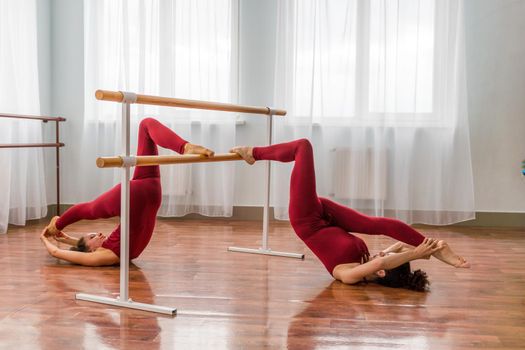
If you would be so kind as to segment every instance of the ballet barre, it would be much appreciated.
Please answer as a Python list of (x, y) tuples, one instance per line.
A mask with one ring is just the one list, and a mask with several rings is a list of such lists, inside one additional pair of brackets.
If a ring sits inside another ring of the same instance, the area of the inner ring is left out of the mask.
[(133, 166), (150, 166), (159, 165), (178, 164), (197, 163), (212, 162), (235, 161), (242, 160), (241, 156), (235, 153), (228, 153), (224, 154), (217, 154), (213, 156), (209, 156), (195, 154), (181, 155), (144, 156), (131, 156), (127, 158), (119, 156), (113, 157), (101, 157), (97, 158), (96, 163), (97, 167), (102, 168), (122, 167), (126, 165), (127, 162), (131, 162)]
[[(284, 110), (272, 109), (268, 107), (260, 107), (239, 105), (215, 102), (163, 97), (146, 95), (136, 94), (136, 101), (133, 103), (140, 104), (154, 105), (161, 106), (174, 107), (195, 109), (210, 110), (256, 114), (264, 114), (269, 115), (271, 111), (271, 115), (286, 116), (286, 111)], [(112, 101), (115, 102), (125, 102), (124, 92), (116, 91), (97, 90), (95, 95), (98, 100)]]
[(56, 215), (60, 215), (60, 148), (65, 146), (64, 142), (60, 142), (59, 123), (67, 120), (62, 117), (39, 116), (31, 115), (21, 115), (0, 113), (0, 118), (22, 119), (29, 120), (39, 120), (46, 124), (50, 121), (55, 122), (55, 142), (43, 143), (27, 143), (5, 144), (0, 144), (0, 149), (15, 148), (55, 148), (55, 159), (56, 163), (55, 167), (56, 171), (56, 196), (57, 204)]
[[(129, 247), (130, 181), (130, 169), (134, 166), (145, 166), (171, 164), (194, 163), (241, 160), (240, 156), (236, 154), (219, 154), (209, 157), (202, 155), (158, 156), (130, 156), (130, 104), (141, 104), (174, 107), (267, 115), (267, 135), (268, 145), (272, 144), (272, 135), (273, 115), (285, 116), (287, 111), (265, 107), (248, 106), (206, 101), (191, 100), (156, 96), (143, 95), (130, 92), (97, 90), (94, 96), (99, 100), (117, 102), (122, 103), (121, 124), (121, 139), (122, 155), (115, 157), (101, 157), (97, 159), (97, 166), (101, 168), (118, 167), (122, 168), (121, 179), (121, 202), (120, 225), (121, 236), (120, 249), (120, 295), (116, 298), (111, 298), (81, 293), (76, 293), (76, 299), (141, 310), (171, 315), (176, 315), (177, 308), (135, 302), (129, 298)], [(270, 181), (271, 173), (270, 162), (266, 160), (266, 192), (263, 219), (262, 246), (258, 249), (229, 247), (228, 251), (251, 253), (304, 259), (304, 254), (272, 251), (268, 246), (269, 208), (270, 198)]]

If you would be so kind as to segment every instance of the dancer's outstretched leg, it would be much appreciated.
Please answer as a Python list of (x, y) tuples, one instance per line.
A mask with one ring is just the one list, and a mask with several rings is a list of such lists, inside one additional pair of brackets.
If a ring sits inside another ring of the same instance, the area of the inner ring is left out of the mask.
[(413, 246), (417, 246), (422, 243), (425, 238), (423, 235), (408, 225), (398, 220), (389, 218), (379, 217), (371, 217), (344, 206), (325, 198), (319, 198), (325, 211), (330, 215), (337, 225), (350, 232), (362, 233), (372, 235), (386, 235), (397, 240)]
[[(75, 205), (67, 210), (59, 217), (52, 218), (53, 219), (48, 227), (54, 225), (59, 232), (67, 226), (84, 219), (87, 220), (91, 220), (114, 217), (120, 215), (120, 183), (114, 187), (101, 195), (94, 200), (89, 202), (81, 203)], [(56, 233), (51, 230), (52, 235)]]
[[(146, 118), (141, 121), (139, 128), (137, 154), (138, 156), (147, 155), (158, 155), (158, 146), (172, 150), (180, 154), (202, 154), (208, 156), (213, 156), (214, 152), (201, 146), (192, 144), (183, 139), (172, 130), (153, 118)], [(136, 167), (134, 172), (133, 179), (139, 179), (151, 177), (160, 177), (160, 170), (159, 166), (145, 166), (143, 167)]]
[[(297, 231), (296, 223), (306, 220), (308, 221), (321, 219), (323, 213), (322, 206), (316, 193), (315, 174), (313, 152), (310, 142), (306, 139), (300, 139), (295, 141), (263, 147), (235, 147), (230, 151), (241, 155), (248, 163), (252, 164), (257, 160), (273, 160), (283, 162), (290, 162), (295, 161), (290, 180), (290, 193), (289, 214), (291, 223)], [(301, 231), (296, 233), (301, 236)]]

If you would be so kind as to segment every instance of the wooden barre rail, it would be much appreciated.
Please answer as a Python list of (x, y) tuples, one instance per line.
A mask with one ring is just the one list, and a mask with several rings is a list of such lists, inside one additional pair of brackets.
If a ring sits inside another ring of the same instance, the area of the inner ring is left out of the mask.
[(0, 144), (0, 149), (23, 148), (30, 148), (51, 147), (55, 148), (56, 160), (56, 189), (57, 209), (56, 214), (60, 216), (60, 151), (59, 153), (60, 148), (66, 145), (60, 141), (59, 123), (67, 120), (62, 117), (39, 116), (31, 115), (24, 115), (0, 113), (0, 118), (35, 120), (39, 120), (46, 124), (50, 121), (55, 122), (55, 143), (30, 143)]
[(28, 148), (47, 147), (63, 147), (66, 145), (63, 143), (29, 143), (25, 144), (0, 144), (0, 148)]
[[(224, 111), (257, 114), (261, 114), (270, 115), (270, 108), (266, 107), (260, 107), (239, 105), (215, 102), (193, 100), (144, 95), (137, 94), (137, 99), (135, 103), (140, 104), (154, 105), (175, 107), (199, 109)], [(97, 90), (95, 94), (96, 98), (100, 100), (119, 102), (123, 102), (124, 96), (123, 92), (117, 91)], [(283, 116), (287, 113), (285, 110), (274, 109), (274, 115)]]
[[(242, 157), (235, 153), (228, 153), (224, 154), (217, 154), (211, 157), (207, 157), (203, 155), (176, 155), (154, 156), (139, 156), (129, 157), (136, 160), (136, 164), (133, 166), (148, 166), (157, 165), (176, 164), (195, 163), (214, 162), (233, 161), (242, 160)], [(96, 163), (98, 168), (123, 167), (124, 165), (123, 157), (117, 156), (115, 157), (101, 157), (97, 158)]]
[(57, 117), (39, 116), (22, 115), (12, 114), (8, 114), (2, 113), (1, 115), (0, 113), (0, 118), (22, 119), (36, 120), (40, 120), (44, 122), (53, 121), (59, 122), (66, 121), (66, 119), (61, 117)]

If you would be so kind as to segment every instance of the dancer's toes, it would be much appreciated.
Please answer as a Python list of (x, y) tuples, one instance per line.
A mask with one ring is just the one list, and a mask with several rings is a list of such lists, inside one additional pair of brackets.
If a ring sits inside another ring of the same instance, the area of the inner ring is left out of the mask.
[(61, 231), (56, 228), (56, 222), (59, 218), (59, 216), (54, 216), (51, 220), (47, 227), (45, 229), (45, 236), (56, 236)]
[(458, 257), (459, 261), (459, 263), (454, 267), (459, 268), (469, 268), (471, 267), (470, 263), (466, 261), (463, 257)]
[(199, 145), (195, 145), (190, 143), (186, 143), (184, 147), (184, 153), (182, 154), (196, 154), (205, 155), (206, 157), (210, 157), (214, 156), (214, 151)]
[(469, 268), (470, 264), (462, 257), (454, 253), (446, 241), (441, 240), (437, 242), (437, 247), (441, 248), (432, 255), (442, 261), (448, 264), (457, 268)]
[(230, 153), (236, 153), (240, 155), (249, 165), (254, 164), (256, 160), (253, 156), (252, 152), (253, 148), (252, 147), (244, 146), (237, 146), (230, 149)]

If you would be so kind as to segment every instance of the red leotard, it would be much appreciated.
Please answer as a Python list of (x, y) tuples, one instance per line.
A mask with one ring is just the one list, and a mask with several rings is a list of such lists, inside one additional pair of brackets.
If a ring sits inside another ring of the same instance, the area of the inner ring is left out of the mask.
[(375, 217), (370, 217), (325, 198), (318, 198), (316, 191), (314, 163), (312, 147), (307, 138), (294, 141), (265, 147), (253, 147), (253, 157), (257, 160), (274, 160), (284, 162), (295, 162), (291, 176), (289, 212), (290, 222), (296, 233), (322, 262), (331, 275), (337, 265), (347, 263), (360, 263), (368, 258), (369, 253), (366, 245), (363, 240), (349, 233), (353, 232), (376, 235), (383, 234), (416, 247), (423, 242), (424, 236), (401, 221), (389, 218)]
[[(134, 175), (130, 183), (130, 237), (129, 252), (130, 260), (138, 257), (150, 241), (156, 222), (156, 215), (161, 203), (161, 194), (160, 171), (159, 166), (135, 167)], [(121, 185), (120, 183), (91, 202), (81, 203), (69, 208), (56, 222), (56, 227), (60, 230), (73, 223), (83, 219), (92, 220), (102, 218), (108, 218), (120, 215), (120, 203)], [(187, 142), (180, 137), (171, 130), (156, 120), (151, 118), (143, 119), (139, 126), (137, 155), (158, 155), (157, 145), (172, 150), (181, 154), (184, 152), (184, 147)], [(120, 257), (120, 224), (107, 238), (101, 246), (111, 250)]]

